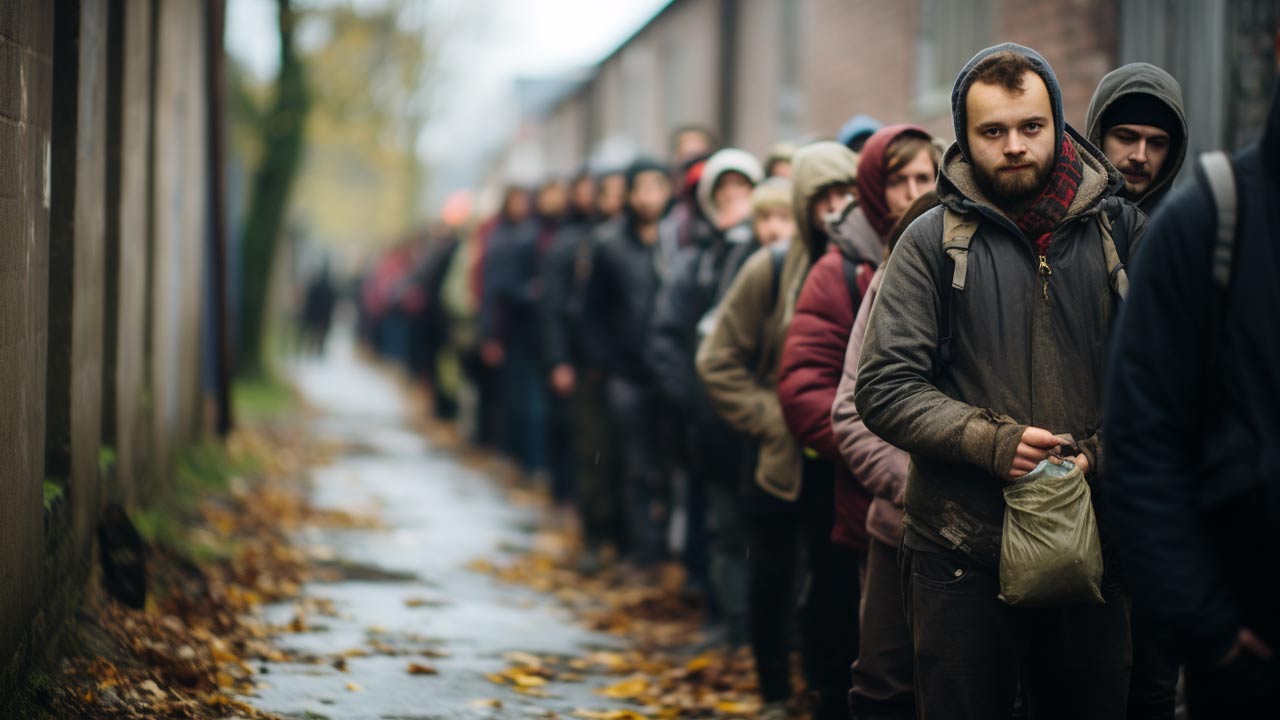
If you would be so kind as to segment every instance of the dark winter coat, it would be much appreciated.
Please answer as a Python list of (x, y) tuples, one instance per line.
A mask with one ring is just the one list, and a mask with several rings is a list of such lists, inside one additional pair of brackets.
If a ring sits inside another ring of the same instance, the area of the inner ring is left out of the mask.
[(1188, 144), (1188, 132), (1180, 87), (1175, 79), (1161, 68), (1145, 63), (1130, 63), (1110, 72), (1101, 81), (1090, 103), (1087, 116), (1087, 139), (1096, 147), (1102, 148), (1103, 127), (1101, 121), (1107, 109), (1122, 97), (1138, 94), (1148, 95), (1161, 102), (1179, 119), (1180, 127), (1172, 134), (1168, 155), (1159, 175), (1139, 198), (1130, 198), (1145, 212), (1150, 213), (1171, 188), (1183, 164)]
[[(960, 552), (989, 568), (998, 566), (1004, 510), (1002, 487), (1024, 429), (1030, 425), (1075, 436), (1089, 460), (1091, 477), (1101, 471), (1103, 372), (1115, 303), (1096, 215), (1122, 185), (1122, 179), (1097, 150), (1069, 129), (1083, 167), (1083, 179), (1065, 217), (1055, 229), (1047, 258), (1052, 274), (1041, 276), (1033, 243), (977, 188), (972, 167), (955, 144), (945, 155), (938, 188), (942, 203), (953, 211), (978, 217), (979, 225), (970, 245), (965, 290), (952, 292), (951, 362), (937, 364), (941, 303), (939, 279), (944, 270), (943, 207), (921, 216), (902, 236), (886, 268), (878, 299), (872, 310), (859, 368), (854, 401), (868, 429), (911, 454), (912, 463), (905, 499), (908, 544), (914, 532), (931, 543)], [(1116, 233), (1129, 232), (1131, 253), (1137, 250), (1146, 219), (1134, 205), (1122, 202)]]
[(497, 341), (503, 344), (535, 344), (537, 336), (538, 304), (540, 297), (539, 273), (541, 266), (540, 225), (535, 219), (516, 222), (504, 220), (497, 224), (488, 238), (483, 271), (483, 300), (480, 318), (481, 337), (485, 340)]
[(660, 283), (657, 244), (646, 244), (639, 238), (634, 222), (629, 215), (601, 227), (594, 241), (595, 247), (587, 313), (589, 323), (596, 327), (607, 328), (607, 333), (600, 339), (603, 344), (601, 358), (603, 368), (610, 373), (638, 384), (651, 385), (653, 378), (646, 347)]
[(1145, 250), (1131, 270), (1131, 290), (1119, 323), (1109, 379), (1106, 508), (1120, 536), (1137, 600), (1151, 606), (1190, 661), (1213, 662), (1224, 656), (1241, 625), (1252, 628), (1273, 648), (1280, 648), (1280, 588), (1275, 569), (1280, 550), (1280, 334), (1280, 286), (1275, 279), (1280, 270), (1280, 83), (1276, 84), (1263, 140), (1233, 155), (1238, 198), (1233, 273), (1225, 294), (1210, 278), (1217, 230), (1217, 209), (1202, 176), (1175, 191), (1152, 219)]
[(545, 255), (543, 269), (543, 296), (541, 304), (541, 326), (543, 342), (543, 358), (549, 367), (566, 364), (581, 370), (600, 367), (603, 360), (601, 349), (605, 343), (601, 328), (588, 324), (586, 311), (594, 254), (593, 235), (597, 225), (590, 217), (578, 216), (571, 219), (560, 228), (552, 245)]

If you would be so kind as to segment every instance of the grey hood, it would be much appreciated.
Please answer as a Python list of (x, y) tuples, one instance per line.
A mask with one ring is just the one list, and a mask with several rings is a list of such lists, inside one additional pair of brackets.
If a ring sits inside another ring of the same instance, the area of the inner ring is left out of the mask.
[(1165, 104), (1177, 118), (1180, 124), (1179, 131), (1173, 139), (1175, 144), (1159, 175), (1142, 195), (1133, 201), (1148, 213), (1170, 189), (1182, 166), (1187, 149), (1189, 136), (1180, 85), (1169, 73), (1154, 65), (1139, 62), (1125, 65), (1107, 74), (1100, 83), (1090, 103), (1087, 116), (1087, 140), (1101, 149), (1103, 131), (1101, 120), (1107, 109), (1122, 97), (1139, 94), (1148, 95)]

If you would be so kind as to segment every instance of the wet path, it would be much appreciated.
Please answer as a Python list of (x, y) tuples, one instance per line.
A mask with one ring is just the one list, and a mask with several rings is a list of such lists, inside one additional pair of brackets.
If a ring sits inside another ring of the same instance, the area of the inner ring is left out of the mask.
[[(293, 379), (320, 416), (311, 424), (318, 438), (341, 441), (351, 451), (312, 473), (314, 505), (380, 517), (385, 529), (310, 529), (302, 540), (312, 557), (333, 559), (370, 569), (338, 582), (309, 583), (303, 591), (315, 611), (306, 616), (307, 631), (281, 636), (280, 643), (288, 650), (327, 658), (323, 663), (268, 663), (260, 680), (269, 685), (252, 702), (258, 707), (292, 718), (343, 718), (381, 720), (551, 717), (547, 711), (567, 714), (580, 707), (618, 707), (592, 693), (593, 683), (557, 683), (544, 689), (553, 697), (529, 698), (489, 682), (484, 676), (509, 666), (502, 654), (511, 651), (578, 656), (590, 649), (615, 645), (616, 639), (584, 630), (545, 598), (465, 569), (477, 557), (498, 558), (504, 549), (529, 545), (536, 512), (509, 505), (493, 481), (431, 444), (409, 427), (405, 400), (396, 384), (355, 358), (349, 338), (336, 332), (326, 358), (295, 365)], [(285, 625), (295, 615), (296, 603), (268, 608), (268, 620)], [(409, 674), (411, 662), (432, 667), (437, 675)], [(344, 671), (329, 660), (348, 652)]]

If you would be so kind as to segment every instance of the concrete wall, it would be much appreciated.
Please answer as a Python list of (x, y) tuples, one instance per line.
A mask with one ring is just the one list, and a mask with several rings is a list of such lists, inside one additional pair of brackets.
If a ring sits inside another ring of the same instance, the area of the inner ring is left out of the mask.
[(44, 0), (24, 0), (20, 2), (0, 2), (0, 166), (6, 169), (0, 176), (0, 386), (4, 388), (0, 410), (0, 561), (0, 668), (17, 650), (26, 626), (38, 606), (40, 575), (44, 557), (42, 491), (45, 443), (46, 309), (48, 276), (49, 168), (52, 75), (53, 7)]
[[(209, 198), (204, 3), (157, 0), (0, 0), (0, 168), (0, 292), (0, 536), (0, 714), (25, 669), (56, 652), (94, 561), (97, 521), (106, 500), (137, 506), (166, 489), (177, 449), (201, 433), (200, 336)], [(62, 489), (45, 503), (45, 488)]]

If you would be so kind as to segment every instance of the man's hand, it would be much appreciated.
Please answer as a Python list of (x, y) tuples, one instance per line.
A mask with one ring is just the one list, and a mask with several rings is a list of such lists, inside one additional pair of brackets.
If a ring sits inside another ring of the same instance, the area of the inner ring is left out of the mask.
[(576, 377), (575, 372), (572, 366), (565, 364), (558, 364), (553, 369), (550, 378), (550, 383), (553, 390), (556, 394), (562, 397), (566, 397), (573, 393), (576, 385)]
[(1062, 441), (1048, 430), (1034, 427), (1027, 427), (1023, 433), (1011, 466), (1005, 480), (1012, 482), (1031, 472), (1043, 461), (1049, 457), (1050, 451), (1059, 446)]
[(1218, 662), (1219, 666), (1224, 666), (1235, 660), (1243, 653), (1248, 653), (1259, 659), (1268, 660), (1274, 655), (1271, 648), (1249, 628), (1241, 627), (1238, 632), (1237, 639), (1225, 656)]
[(1083, 453), (1069, 459), (1072, 463), (1080, 469), (1082, 474), (1088, 475), (1090, 466), (1087, 456), (1083, 454)]

